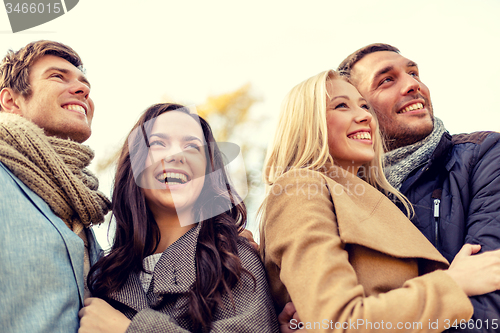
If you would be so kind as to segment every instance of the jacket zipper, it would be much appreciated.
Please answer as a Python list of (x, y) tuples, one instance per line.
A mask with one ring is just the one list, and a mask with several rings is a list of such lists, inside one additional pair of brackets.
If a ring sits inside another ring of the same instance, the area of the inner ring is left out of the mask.
[(440, 199), (435, 198), (434, 201), (434, 211), (435, 229), (435, 243), (436, 249), (438, 246), (438, 227), (439, 215)]

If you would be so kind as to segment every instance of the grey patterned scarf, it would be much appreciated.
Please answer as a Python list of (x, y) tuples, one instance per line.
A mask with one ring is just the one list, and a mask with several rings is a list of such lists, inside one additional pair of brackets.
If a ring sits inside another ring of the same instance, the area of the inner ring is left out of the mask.
[(387, 179), (393, 187), (399, 190), (403, 182), (410, 173), (429, 160), (446, 130), (441, 120), (435, 117), (434, 120), (434, 128), (430, 135), (423, 140), (411, 145), (405, 146), (388, 152), (384, 155), (385, 161), (385, 167), (384, 171)]

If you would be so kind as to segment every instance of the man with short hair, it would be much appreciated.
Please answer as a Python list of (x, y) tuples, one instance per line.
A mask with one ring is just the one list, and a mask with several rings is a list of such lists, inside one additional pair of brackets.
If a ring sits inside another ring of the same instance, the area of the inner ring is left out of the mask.
[(97, 179), (86, 168), (93, 157), (93, 151), (81, 144), (90, 137), (94, 106), (90, 95), (90, 85), (82, 69), (82, 63), (78, 54), (66, 45), (50, 41), (37, 41), (29, 44), (16, 52), (9, 51), (0, 64), (0, 182), (2, 186), (0, 191), (0, 328), (6, 332), (77, 332), (79, 327), (78, 311), (83, 305), (86, 275), (90, 267), (101, 255), (101, 251), (89, 226), (102, 222), (110, 207), (110, 201), (99, 191)]
[[(421, 80), (417, 64), (401, 55), (396, 47), (385, 44), (371, 44), (353, 53), (340, 64), (338, 69), (341, 74), (348, 76), (376, 113), (381, 131), (386, 140), (387, 150), (385, 157), (386, 167), (384, 171), (390, 183), (410, 200), (415, 210), (412, 221), (450, 263), (465, 243), (481, 245), (481, 252), (500, 249), (500, 134), (495, 132), (478, 132), (469, 134), (449, 135), (440, 119), (434, 117), (429, 90)], [(465, 332), (496, 332), (500, 326), (500, 292), (470, 298), (474, 308), (473, 320), (467, 325), (458, 323), (458, 330)]]

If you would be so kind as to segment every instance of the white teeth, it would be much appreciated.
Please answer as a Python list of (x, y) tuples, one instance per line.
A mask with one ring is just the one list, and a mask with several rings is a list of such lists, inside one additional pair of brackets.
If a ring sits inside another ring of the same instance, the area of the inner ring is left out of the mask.
[(353, 135), (349, 136), (350, 139), (359, 140), (371, 140), (371, 134), (368, 132), (358, 132)]
[(63, 108), (66, 109), (80, 112), (81, 113), (86, 114), (85, 111), (85, 110), (82, 106), (74, 104), (67, 104), (69, 105), (64, 105)]
[[(166, 181), (168, 179), (176, 179), (180, 180), (180, 184), (181, 183), (186, 183), (187, 181), (187, 176), (183, 174), (179, 173), (167, 172), (159, 175), (157, 178), (162, 181)], [(171, 182), (178, 184), (179, 182)]]
[(401, 111), (400, 113), (406, 113), (406, 112), (419, 109), (423, 109), (423, 107), (424, 107), (422, 103), (416, 103), (409, 106), (408, 106), (402, 110)]

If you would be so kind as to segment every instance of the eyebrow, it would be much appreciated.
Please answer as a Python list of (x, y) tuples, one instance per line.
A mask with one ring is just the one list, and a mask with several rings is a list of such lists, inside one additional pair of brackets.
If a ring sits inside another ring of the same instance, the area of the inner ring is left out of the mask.
[(339, 95), (341, 96), (337, 96), (333, 97), (330, 101), (334, 101), (335, 99), (342, 98), (347, 99), (349, 100), (350, 98), (346, 95)]
[(377, 78), (393, 70), (394, 68), (394, 66), (393, 65), (389, 65), (381, 69), (374, 74), (372, 82), (378, 81), (377, 80)]
[(417, 63), (413, 61), (409, 61), (407, 64), (407, 67), (418, 67)]
[[(334, 101), (335, 99), (342, 98), (349, 100), (351, 99), (346, 95), (339, 95), (341, 96), (336, 96), (331, 99), (330, 102)], [(367, 103), (366, 99), (362, 97), (361, 96), (358, 100), (358, 101)]]
[[(69, 74), (70, 72), (68, 69), (56, 67), (49, 67), (44, 73), (44, 74), (52, 71), (56, 71), (60, 72), (64, 74)], [(90, 83), (84, 75), (82, 74), (83, 75), (79, 75), (78, 80), (89, 86), (90, 89), (91, 85)]]

